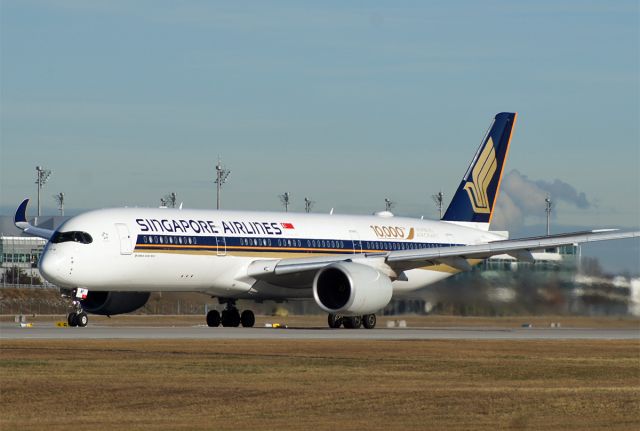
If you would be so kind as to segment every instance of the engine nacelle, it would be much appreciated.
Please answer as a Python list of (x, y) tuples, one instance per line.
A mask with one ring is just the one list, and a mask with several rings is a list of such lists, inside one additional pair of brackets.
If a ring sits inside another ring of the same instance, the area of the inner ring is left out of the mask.
[(150, 296), (150, 292), (123, 292), (89, 291), (86, 298), (81, 301), (83, 310), (90, 313), (101, 315), (114, 315), (128, 313), (137, 310), (146, 304)]
[(316, 303), (324, 310), (330, 313), (348, 315), (357, 315), (372, 314), (384, 307), (390, 302), (392, 295), (392, 287), (391, 280), (385, 275), (370, 266), (351, 262), (337, 262), (322, 269), (317, 273), (313, 283), (313, 292)]

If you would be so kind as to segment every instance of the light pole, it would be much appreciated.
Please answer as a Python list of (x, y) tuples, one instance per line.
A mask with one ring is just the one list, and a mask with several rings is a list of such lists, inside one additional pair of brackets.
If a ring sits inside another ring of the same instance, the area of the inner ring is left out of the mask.
[(161, 205), (170, 208), (175, 208), (176, 204), (176, 201), (177, 197), (175, 192), (171, 192), (160, 199), (161, 201)]
[(64, 216), (64, 192), (63, 194), (62, 192), (54, 196), (54, 198), (58, 204), (58, 208), (60, 212), (60, 216)]
[(304, 198), (305, 206), (305, 211), (306, 213), (310, 213), (311, 209), (313, 206), (315, 202), (306, 197)]
[(548, 195), (545, 199), (546, 207), (545, 212), (546, 210), (546, 231), (548, 237), (550, 234), (550, 217), (552, 209), (552, 201)]
[(285, 192), (284, 194), (280, 195), (279, 195), (281, 202), (284, 206), (285, 208), (285, 212), (288, 212), (288, 207), (290, 203), (290, 196), (289, 192)]
[(439, 212), (439, 219), (442, 219), (442, 215), (443, 203), (444, 193), (441, 191), (436, 194), (432, 195), (432, 198), (435, 203), (437, 208)]
[(221, 163), (220, 157), (218, 157), (218, 162), (216, 166), (216, 178), (215, 182), (217, 187), (217, 191), (216, 208), (220, 210), (220, 203), (221, 187), (227, 180), (231, 172), (232, 171), (224, 169)]
[(385, 211), (390, 212), (393, 207), (395, 206), (395, 202), (392, 202), (390, 199), (386, 198), (384, 199), (385, 203)]
[(43, 186), (48, 180), (52, 172), (52, 171), (44, 168), (40, 166), (36, 166), (37, 180), (36, 178), (37, 190), (37, 205), (38, 209), (37, 212), (39, 217), (41, 216), (40, 195), (41, 190)]

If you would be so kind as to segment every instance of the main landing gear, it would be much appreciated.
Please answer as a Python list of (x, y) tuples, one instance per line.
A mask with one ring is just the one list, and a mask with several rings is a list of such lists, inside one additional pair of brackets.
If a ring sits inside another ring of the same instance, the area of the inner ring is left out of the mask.
[(335, 314), (328, 314), (328, 326), (331, 328), (339, 328), (342, 326), (349, 329), (357, 329), (362, 326), (367, 329), (371, 329), (375, 328), (376, 324), (376, 314), (369, 314), (361, 316), (343, 316)]
[(220, 299), (220, 303), (226, 303), (226, 308), (221, 313), (216, 310), (211, 310), (207, 313), (206, 318), (207, 325), (210, 327), (218, 327), (221, 323), (223, 327), (237, 327), (241, 325), (244, 327), (253, 327), (255, 323), (255, 314), (250, 310), (244, 310), (241, 314), (235, 305), (235, 300), (230, 299), (226, 300)]
[(81, 303), (77, 295), (77, 290), (75, 289), (72, 291), (62, 292), (63, 297), (71, 299), (71, 305), (74, 309), (67, 316), (67, 323), (69, 327), (86, 327), (88, 323), (88, 318), (87, 314), (83, 311)]

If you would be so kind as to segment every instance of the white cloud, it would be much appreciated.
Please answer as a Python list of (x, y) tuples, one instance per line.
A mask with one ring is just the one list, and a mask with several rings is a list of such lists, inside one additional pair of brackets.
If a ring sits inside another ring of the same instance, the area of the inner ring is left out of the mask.
[(556, 203), (561, 202), (582, 209), (592, 207), (584, 192), (579, 192), (571, 185), (556, 178), (552, 183), (541, 180), (532, 180), (514, 169), (505, 175), (495, 211), (495, 215), (492, 224), (493, 229), (516, 229), (523, 226), (532, 219), (542, 220), (546, 215), (545, 210), (545, 199), (548, 195)]

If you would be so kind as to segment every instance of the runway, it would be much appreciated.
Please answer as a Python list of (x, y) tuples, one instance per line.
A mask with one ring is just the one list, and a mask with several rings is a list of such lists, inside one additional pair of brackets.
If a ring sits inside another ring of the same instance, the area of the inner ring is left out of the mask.
[(21, 327), (15, 324), (4, 323), (0, 325), (0, 340), (40, 339), (57, 340), (133, 339), (191, 339), (214, 340), (258, 339), (309, 340), (640, 340), (640, 330), (636, 329), (556, 328), (490, 328), (434, 327), (364, 329), (359, 330), (319, 328), (267, 328), (263, 327), (247, 328), (211, 328), (204, 326), (155, 327), (125, 326), (103, 326), (93, 325), (83, 328), (57, 327), (49, 323), (36, 324), (32, 327)]

